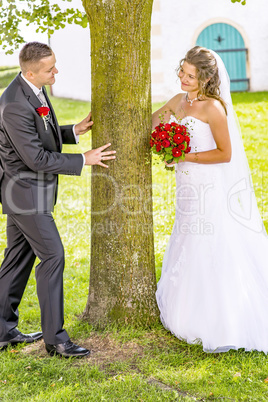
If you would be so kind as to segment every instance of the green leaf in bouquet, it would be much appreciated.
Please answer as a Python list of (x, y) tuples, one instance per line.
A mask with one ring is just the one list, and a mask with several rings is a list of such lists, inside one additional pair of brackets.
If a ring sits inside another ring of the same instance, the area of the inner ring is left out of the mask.
[(171, 163), (173, 161), (173, 157), (172, 154), (165, 154), (164, 159), (167, 163)]
[(172, 147), (169, 147), (165, 148), (166, 153), (173, 155), (172, 154)]
[(165, 164), (165, 170), (172, 171), (174, 170), (174, 166), (166, 166)]

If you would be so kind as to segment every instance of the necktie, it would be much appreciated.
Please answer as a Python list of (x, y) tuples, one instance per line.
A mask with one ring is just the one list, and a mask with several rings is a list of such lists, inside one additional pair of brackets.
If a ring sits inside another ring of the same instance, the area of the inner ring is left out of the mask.
[[(37, 96), (40, 101), (42, 105), (42, 106), (49, 107), (44, 94), (42, 90), (40, 90), (40, 91), (37, 95)], [(56, 130), (53, 119), (50, 111), (48, 116), (49, 118), (49, 123), (51, 124), (55, 131), (56, 133)], [(57, 147), (59, 147), (59, 140), (56, 134), (54, 132), (54, 136), (56, 143)]]
[(48, 105), (44, 94), (43, 91), (39, 90), (41, 91), (37, 94), (37, 96), (40, 101), (43, 107), (44, 106), (48, 107)]

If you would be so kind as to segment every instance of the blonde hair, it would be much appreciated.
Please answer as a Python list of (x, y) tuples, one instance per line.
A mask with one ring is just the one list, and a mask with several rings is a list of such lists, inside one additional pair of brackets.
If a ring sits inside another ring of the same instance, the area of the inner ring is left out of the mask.
[(217, 63), (215, 58), (211, 52), (207, 49), (199, 46), (195, 46), (187, 52), (186, 56), (181, 60), (177, 72), (181, 69), (184, 62), (186, 62), (196, 67), (197, 72), (198, 86), (198, 92), (197, 96), (201, 98), (205, 97), (209, 98), (213, 98), (219, 101), (222, 105), (227, 115), (227, 111), (225, 103), (220, 96), (220, 88), (219, 90), (220, 82)]

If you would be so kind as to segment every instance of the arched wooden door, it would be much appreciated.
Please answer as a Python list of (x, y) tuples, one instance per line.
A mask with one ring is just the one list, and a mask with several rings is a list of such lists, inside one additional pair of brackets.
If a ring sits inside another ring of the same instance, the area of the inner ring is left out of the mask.
[(216, 23), (210, 25), (203, 30), (198, 37), (196, 43), (197, 45), (206, 47), (215, 51), (220, 55), (223, 60), (231, 80), (231, 91), (249, 91), (249, 80), (247, 77), (246, 65), (247, 59), (248, 49), (245, 48), (245, 44), (243, 38), (237, 29), (231, 25), (224, 23)]

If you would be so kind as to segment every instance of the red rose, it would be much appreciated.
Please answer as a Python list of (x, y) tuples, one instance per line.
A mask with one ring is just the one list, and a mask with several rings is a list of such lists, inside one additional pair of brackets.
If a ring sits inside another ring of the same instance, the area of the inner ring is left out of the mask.
[(177, 144), (181, 144), (185, 139), (186, 138), (182, 135), (177, 133), (177, 135), (176, 133), (173, 137), (173, 141)]
[(182, 125), (183, 126), (181, 126), (184, 134), (185, 132), (186, 134), (187, 130), (186, 126)]
[(173, 127), (177, 127), (178, 124), (174, 122), (172, 122), (171, 125)]
[(151, 139), (150, 142), (150, 146), (153, 147), (155, 143), (153, 139)]
[(180, 157), (182, 154), (182, 152), (179, 148), (175, 147), (174, 149), (173, 147), (172, 153), (173, 157)]
[(165, 148), (168, 148), (171, 144), (169, 143), (171, 142), (166, 139), (165, 138), (162, 142), (162, 146)]
[(183, 152), (188, 153), (191, 151), (191, 147), (187, 147), (187, 149)]
[(158, 132), (157, 131), (153, 131), (151, 135), (155, 140), (158, 136)]
[(171, 125), (167, 123), (166, 122), (165, 126), (164, 126), (166, 131), (169, 131), (171, 129)]
[(182, 134), (184, 132), (183, 128), (184, 127), (180, 125), (176, 127), (175, 130), (176, 134)]
[(50, 108), (42, 106), (42, 107), (37, 108), (36, 110), (37, 112), (42, 118), (47, 116), (49, 114)]
[(156, 151), (159, 152), (160, 152), (162, 147), (160, 142), (157, 142), (156, 145)]
[(185, 140), (188, 144), (190, 141), (190, 140), (189, 136), (186, 135), (185, 138)]
[(179, 144), (178, 147), (178, 148), (183, 151), (188, 147), (184, 144)]
[(161, 131), (159, 134), (159, 138), (162, 140), (166, 139), (168, 137), (168, 133), (165, 131)]

